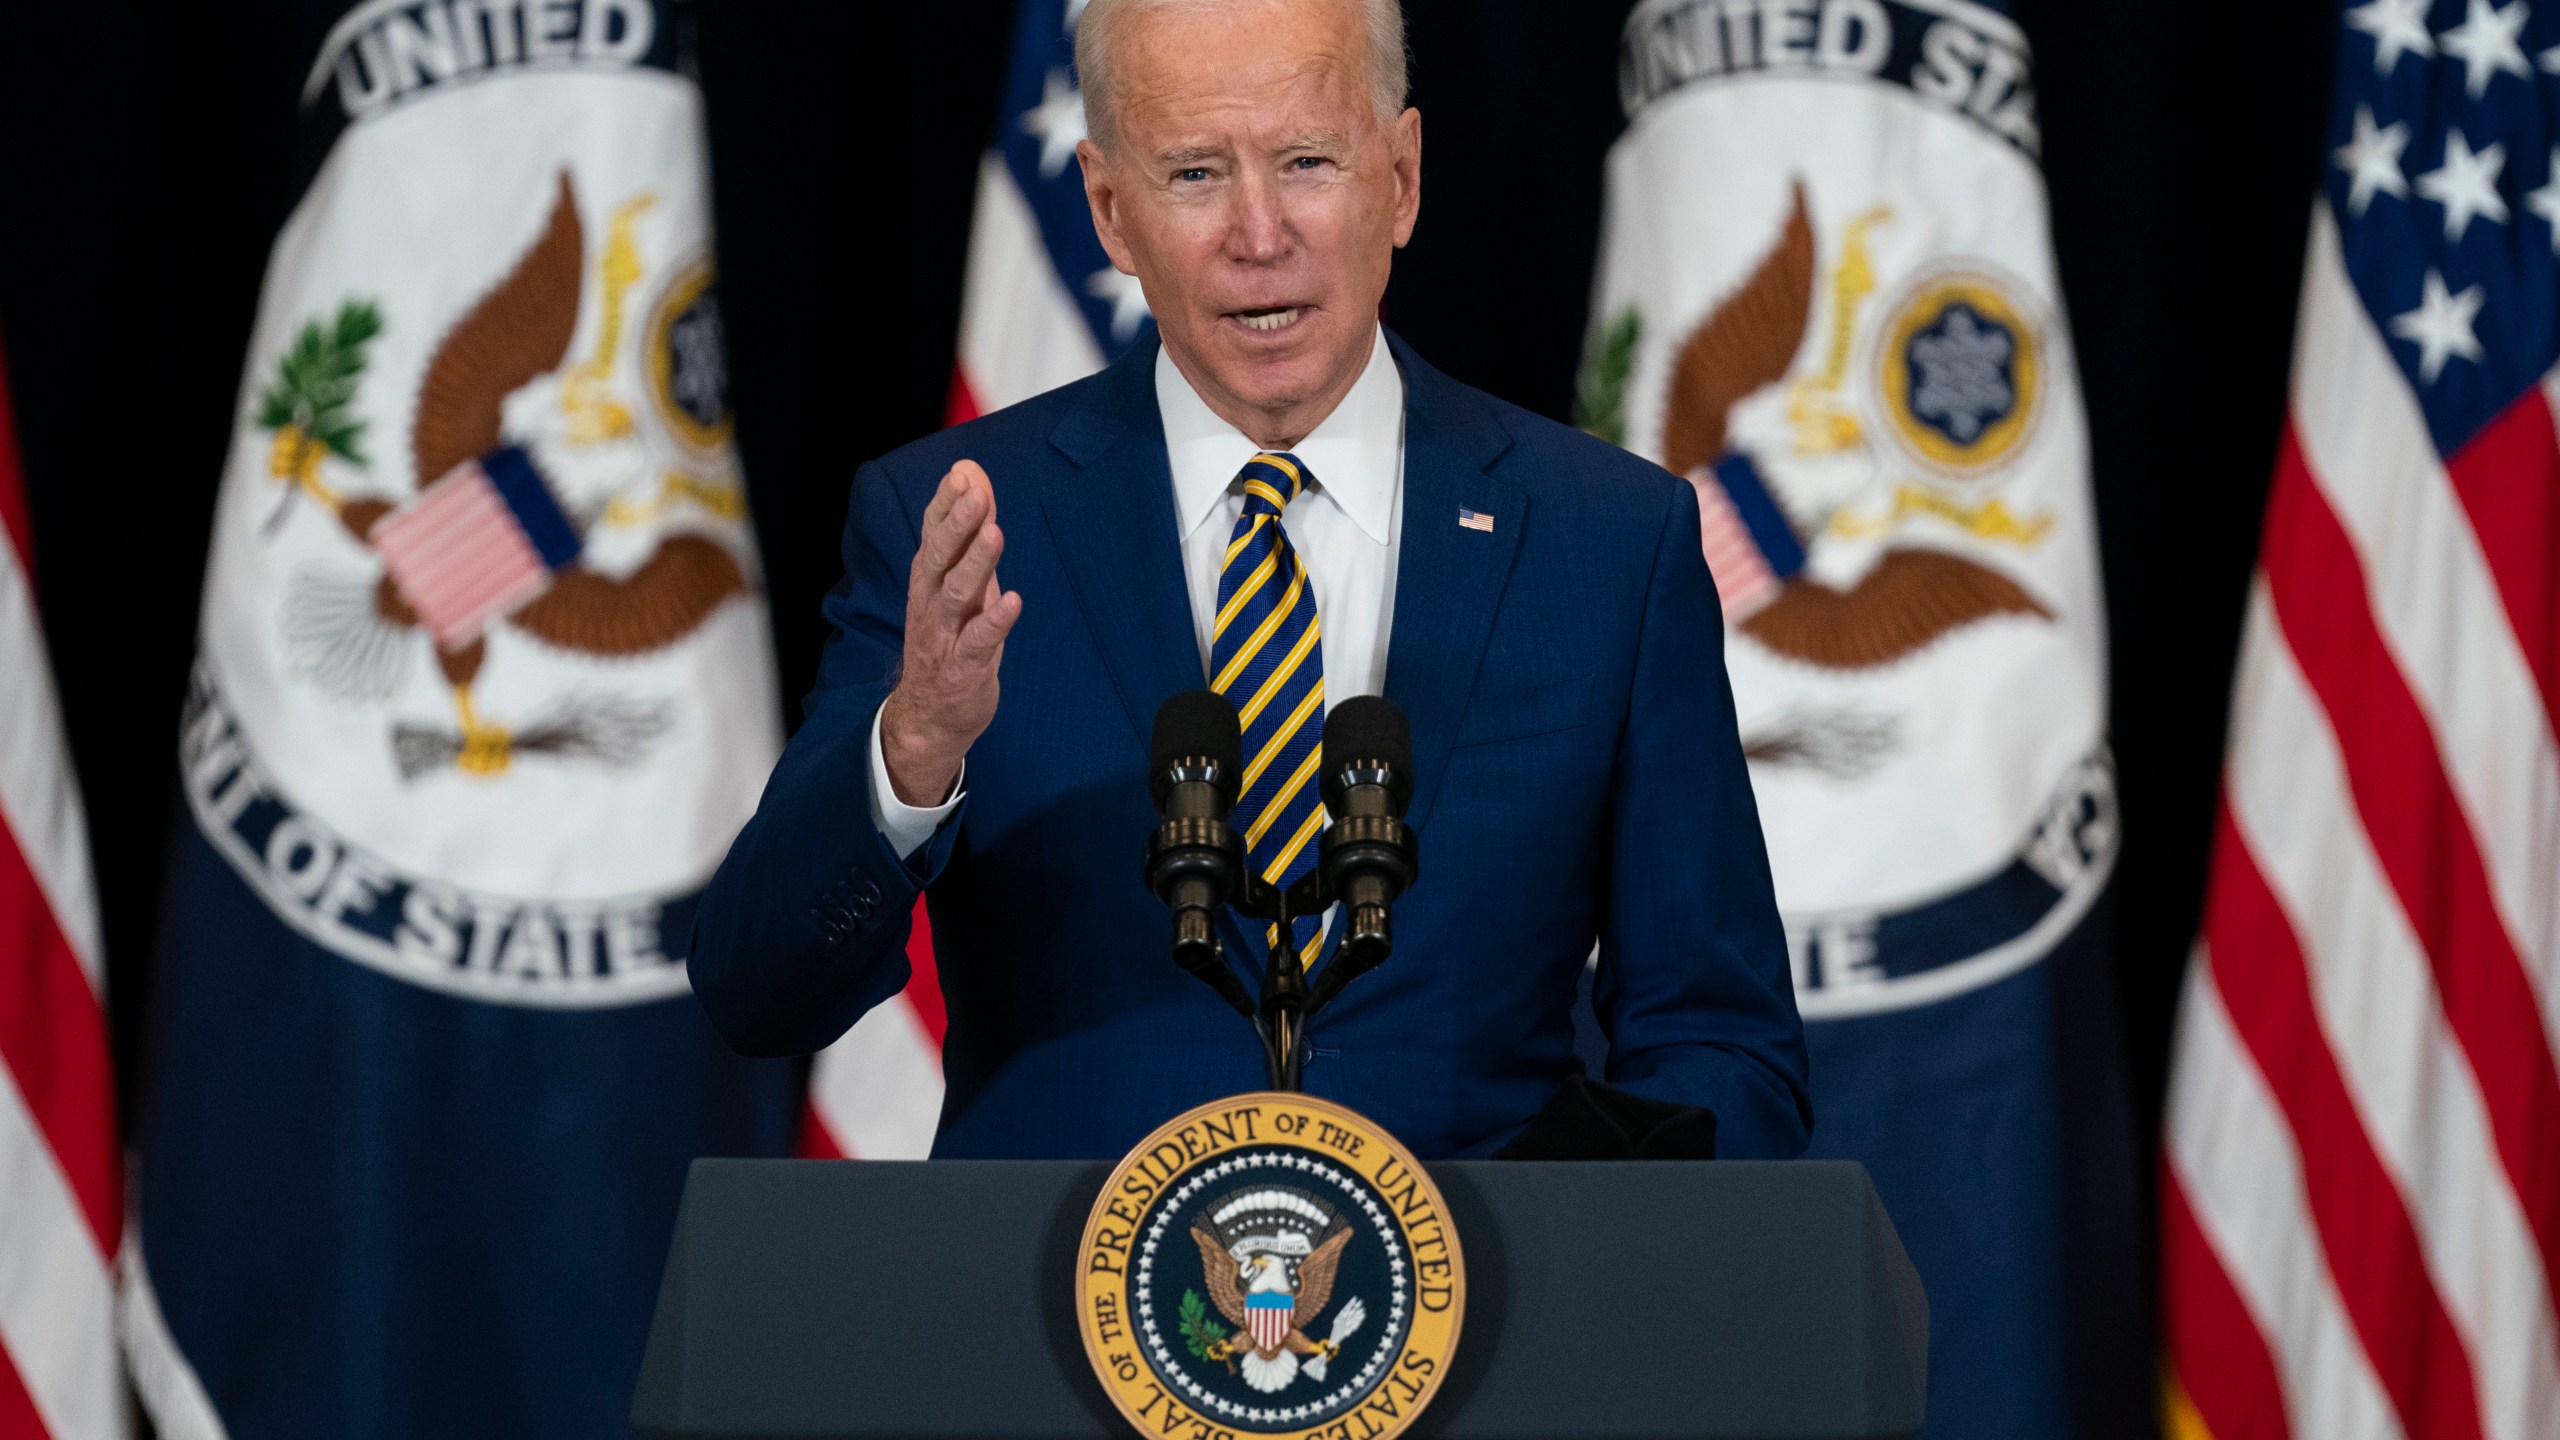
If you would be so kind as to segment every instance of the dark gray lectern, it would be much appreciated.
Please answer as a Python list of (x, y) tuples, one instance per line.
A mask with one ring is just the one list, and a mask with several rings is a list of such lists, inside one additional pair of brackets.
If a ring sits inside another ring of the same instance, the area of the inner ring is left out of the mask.
[[(1927, 1310), (1920, 1285), (1862, 1168), (1847, 1162), (1458, 1163), (1430, 1165), (1460, 1236), (1467, 1268), (1467, 1306), (1450, 1381), (1414, 1431), (1423, 1440), (1759, 1440), (1913, 1436), (1923, 1416)], [(1071, 1317), (1070, 1258), (1107, 1164), (987, 1162), (877, 1163), (697, 1161), (687, 1186), (631, 1419), (643, 1437), (857, 1437), (861, 1440), (1123, 1440), (1128, 1433), (1091, 1374)]]

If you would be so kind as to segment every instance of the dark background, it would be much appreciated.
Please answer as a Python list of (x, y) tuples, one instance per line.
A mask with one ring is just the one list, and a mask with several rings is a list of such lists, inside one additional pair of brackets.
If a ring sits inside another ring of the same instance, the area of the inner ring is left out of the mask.
[[(241, 364), (269, 243), (295, 197), (294, 95), (338, 0), (228, 5), (89, 1), (12, 7), (0, 56), (0, 315), (36, 533), (41, 601), (88, 812), (105, 918), (119, 1057), (129, 1078), (173, 812), (176, 717), (190, 661), (210, 508), (239, 401)], [(2175, 988), (2197, 921), (2233, 650), (2283, 398), (2298, 271), (2319, 151), (2335, 5), (2314, 0), (2140, 6), (2019, 0), (2037, 55), (2056, 248), (2086, 388), (2111, 612), (2113, 721), (2127, 831), (2113, 906), (2121, 1015), (2146, 1136), (2156, 1122)], [(694, 19), (708, 109), (738, 425), (763, 541), (789, 714), (813, 670), (846, 489), (857, 463), (937, 426), (947, 389), (977, 156), (991, 127), (1012, 0), (719, 0)], [(1614, 44), (1628, 0), (1406, 0), (1427, 137), (1424, 220), (1388, 294), (1389, 321), (1445, 370), (1529, 407), (1564, 418), (1585, 323), (1604, 152), (1618, 128)]]

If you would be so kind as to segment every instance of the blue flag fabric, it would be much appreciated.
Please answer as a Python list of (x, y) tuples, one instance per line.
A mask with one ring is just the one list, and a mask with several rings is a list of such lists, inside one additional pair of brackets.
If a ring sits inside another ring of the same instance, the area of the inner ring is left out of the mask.
[(801, 1107), (799, 1066), (730, 1054), (691, 1001), (682, 955), (695, 896), (752, 806), (780, 741), (760, 582), (731, 435), (697, 91), (680, 67), (672, 8), (643, 0), (579, 0), (563, 6), (356, 5), (313, 55), (301, 101), (314, 169), (271, 257), (216, 513), (199, 652), (179, 750), (185, 791), (148, 1037), (127, 1326), (140, 1390), (167, 1436), (621, 1436), (685, 1168), (699, 1154), (789, 1154)]
[(1628, 127), (1612, 150), (1596, 310), (1580, 398), (1584, 427), (1656, 459), (1694, 485), (1728, 633), (1726, 653), (1812, 1052), (1816, 1155), (1861, 1160), (1873, 1175), (1932, 1301), (1929, 1436), (2038, 1437), (2110, 1431), (2109, 1410), (2140, 1423), (2149, 1368), (2129, 1119), (2109, 1001), (2104, 899), (2118, 841), (2113, 771), (2105, 740), (2105, 629), (2078, 381), (2047, 233), (2031, 55), (2005, 9), (1968, 0), (1843, 0), (1747, 12), (1710, 0), (1642, 0), (1624, 29), (1620, 74)]

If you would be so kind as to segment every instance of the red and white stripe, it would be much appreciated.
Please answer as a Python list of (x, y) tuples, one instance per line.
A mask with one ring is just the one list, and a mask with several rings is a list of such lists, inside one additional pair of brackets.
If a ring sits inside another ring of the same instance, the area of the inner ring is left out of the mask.
[(412, 504), (379, 523), (372, 541), (385, 569), (440, 645), (450, 647), (476, 637), (487, 624), (544, 593), (550, 584), (550, 570), (491, 480), (476, 462), (467, 462), (423, 492)]
[(128, 1433), (114, 1335), (114, 1270), (123, 1215), (99, 929), (84, 824), (35, 605), (30, 534), (4, 392), (0, 394), (0, 637), (0, 1437), (99, 1440)]
[(1100, 370), (1105, 358), (1075, 299), (1068, 293), (1040, 234), (1033, 209), (997, 153), (983, 157), (966, 268), (949, 423), (956, 424), (1030, 398)]
[(1739, 621), (1765, 606), (1780, 590), (1781, 584), (1721, 483), (1711, 471), (1701, 468), (1687, 475), (1698, 497), (1703, 548), (1727, 621)]
[(2530, 394), (2448, 461), (2439, 460), (2409, 384), (2347, 279), (2336, 226), (2322, 205), (2313, 220), (2291, 397), (2243, 641), (2205, 923), (2182, 1015), (2165, 1148), (2163, 1275), (2174, 1431), (2223, 1439), (2366, 1436), (2437, 1440), (2557, 1440), (2560, 1423), (2560, 917), (2560, 443), (2548, 390)]
[(1292, 1327), (1293, 1308), (1270, 1306), (1248, 1308), (1248, 1327), (1256, 1348), (1268, 1354), (1277, 1353)]
[[(955, 425), (1099, 371), (1104, 359), (1083, 314), (1058, 277), (1029, 205), (997, 154), (982, 161), (948, 418)], [(914, 976), (902, 994), (872, 1011), (815, 1060), (801, 1150), (810, 1156), (921, 1159), (929, 1152), (942, 1102), (941, 1049), (943, 1014), (924, 905), (918, 902), (909, 950)]]
[(867, 1013), (850, 1031), (817, 1057), (811, 1073), (800, 1151), (811, 1158), (922, 1159), (929, 1154), (938, 1123), (944, 1088), (941, 1066), (944, 1008), (934, 960), (926, 906), (919, 900), (907, 949), (912, 974), (903, 992)]

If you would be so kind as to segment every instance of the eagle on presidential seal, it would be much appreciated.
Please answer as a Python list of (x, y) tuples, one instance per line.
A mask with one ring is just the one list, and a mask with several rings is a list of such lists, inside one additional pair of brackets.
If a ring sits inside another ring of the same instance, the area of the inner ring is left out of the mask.
[(1283, 1390), (1301, 1373), (1321, 1383), (1331, 1362), (1366, 1320), (1366, 1307), (1356, 1295), (1343, 1303), (1324, 1339), (1311, 1339), (1306, 1330), (1330, 1305), (1339, 1261), (1354, 1232), (1350, 1223), (1319, 1198), (1297, 1188), (1265, 1186), (1241, 1191), (1212, 1202), (1193, 1220), (1190, 1231), (1199, 1251), (1210, 1301), (1233, 1329), (1227, 1331), (1208, 1319), (1196, 1293), (1185, 1292), (1180, 1327), (1194, 1357), (1225, 1364), (1255, 1390), (1267, 1393)]
[(304, 496), (328, 512), (370, 568), (304, 567), (286, 593), (281, 630), (295, 673), (337, 699), (388, 704), (418, 657), (429, 658), (451, 699), (456, 725), (394, 724), (389, 738), (400, 773), (411, 778), (447, 765), (485, 779), (528, 757), (624, 766), (637, 762), (670, 725), (669, 707), (599, 689), (575, 691), (513, 729), (474, 704), (494, 632), (504, 626), (551, 652), (603, 663), (645, 656), (683, 641), (728, 600), (753, 594), (748, 573), (726, 544), (697, 528), (658, 532), (649, 522), (686, 503), (734, 527), (745, 511), (727, 459), (729, 435), (717, 311), (707, 262), (697, 261), (666, 285), (641, 337), (652, 415), (638, 418), (613, 385), (630, 319), (626, 301), (643, 270), (634, 224), (655, 201), (646, 192), (614, 208), (595, 261), (597, 322), (591, 356), (571, 357), (588, 291), (588, 240), (571, 174), (559, 171), (539, 230), (512, 266), (443, 332), (418, 386), (408, 440), (416, 493), (402, 498), (328, 483), (323, 467), (366, 469), (365, 424), (351, 409), (382, 314), (368, 301), (347, 301), (331, 321), (307, 324), (279, 362), (256, 419), (272, 436), (268, 473), (284, 487), (267, 532)]
[[(1880, 295), (1873, 245), (1893, 210), (1877, 204), (1847, 219), (1825, 267), (1802, 179), (1792, 182), (1774, 242), (1676, 345), (1663, 403), (1661, 462), (1698, 490), (1703, 543), (1729, 625), (1774, 655), (1818, 673), (1847, 676), (1898, 664), (1963, 630), (1999, 619), (2051, 623), (2055, 612), (1990, 556), (2040, 544), (2052, 519), (2013, 513), (1999, 483), (2033, 437), (2049, 383), (2042, 329), (2022, 286), (1986, 263), (1957, 260), (1924, 267), (1893, 295)], [(1807, 766), (1847, 779), (1863, 774), (1899, 742), (1895, 722), (1840, 708), (1795, 710), (1744, 741), (1754, 763)], [(1583, 377), (1583, 426), (1624, 444), (1623, 390), (1632, 369), (1641, 317), (1630, 306), (1594, 348)], [(1906, 534), (1915, 518), (1936, 534)]]

